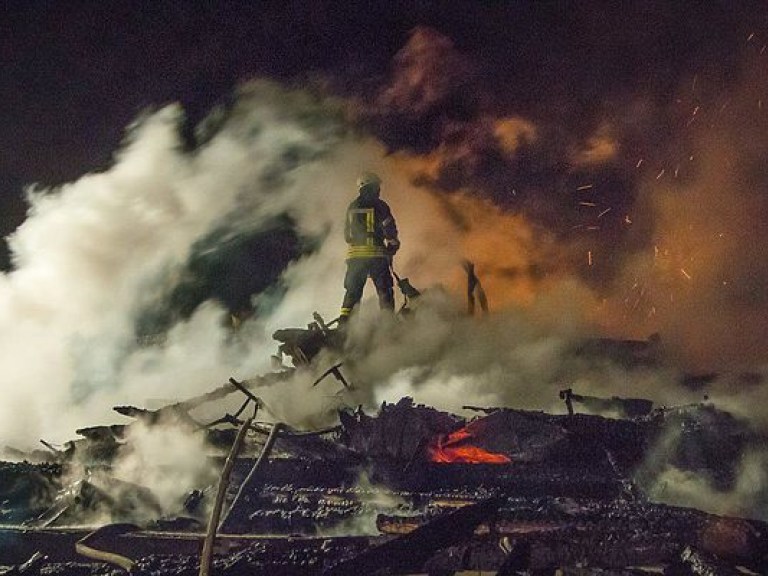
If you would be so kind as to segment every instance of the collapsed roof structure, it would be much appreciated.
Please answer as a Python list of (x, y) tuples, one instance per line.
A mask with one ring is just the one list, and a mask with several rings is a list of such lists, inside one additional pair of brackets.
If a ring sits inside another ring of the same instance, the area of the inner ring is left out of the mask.
[[(284, 423), (257, 421), (263, 403), (258, 396), (259, 387), (279, 385), (314, 360), (321, 349), (337, 345), (344, 336), (317, 317), (307, 328), (276, 332), (280, 356), (289, 356), (295, 365), (245, 382), (231, 381), (203, 395), (153, 410), (127, 406), (114, 407), (134, 423), (79, 429), (79, 438), (63, 447), (16, 455), (21, 462), (3, 462), (0, 477), (0, 563), (8, 574), (110, 574), (124, 572), (145, 575), (218, 574), (325, 575), (370, 574), (579, 574), (768, 574), (768, 524), (756, 519), (722, 516), (653, 501), (645, 488), (649, 453), (672, 431), (680, 439), (666, 457), (678, 468), (703, 474), (725, 490), (734, 483), (743, 450), (766, 440), (728, 413), (709, 404), (657, 408), (646, 399), (597, 398), (562, 389), (563, 415), (501, 407), (464, 406), (469, 415), (460, 415), (417, 404), (408, 396), (369, 415), (362, 407), (339, 410), (336, 426), (312, 431), (297, 430)], [(149, 430), (168, 425), (204, 437), (212, 472), (180, 503), (175, 514), (164, 514), (156, 496), (146, 487), (114, 478), (110, 465), (130, 447), (129, 428), (139, 425)], [(648, 362), (651, 343), (607, 341), (586, 346), (583, 353), (620, 353), (625, 361)], [(190, 415), (193, 409), (241, 394), (240, 407), (205, 423)], [(320, 377), (334, 377), (342, 388), (353, 386), (338, 362)]]

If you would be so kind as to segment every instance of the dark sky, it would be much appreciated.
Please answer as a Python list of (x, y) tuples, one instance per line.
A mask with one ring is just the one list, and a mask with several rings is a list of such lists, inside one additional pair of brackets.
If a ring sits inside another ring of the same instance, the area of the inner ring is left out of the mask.
[[(0, 6), (0, 236), (10, 234), (24, 219), (22, 187), (35, 182), (50, 186), (72, 180), (86, 172), (107, 167), (130, 121), (148, 107), (180, 100), (193, 123), (229, 94), (237, 83), (258, 75), (301, 83), (303, 78), (323, 76), (331, 90), (370, 104), (369, 125), (392, 148), (430, 149), (444, 136), (445, 120), (465, 121), (492, 109), (558, 121), (570, 131), (588, 133), (607, 108), (640, 92), (663, 106), (673, 99), (682, 78), (694, 75), (711, 86), (726, 86), (738, 75), (745, 38), (754, 31), (765, 41), (766, 12), (764, 2), (701, 1), (571, 2), (481, 2), (443, 1), (331, 2), (319, 0), (260, 2), (97, 1), (9, 0)], [(415, 27), (427, 27), (453, 43), (463, 75), (447, 96), (412, 114), (395, 113), (377, 98), (392, 73), (393, 61)], [(0, 266), (8, 268), (8, 256), (3, 249)]]

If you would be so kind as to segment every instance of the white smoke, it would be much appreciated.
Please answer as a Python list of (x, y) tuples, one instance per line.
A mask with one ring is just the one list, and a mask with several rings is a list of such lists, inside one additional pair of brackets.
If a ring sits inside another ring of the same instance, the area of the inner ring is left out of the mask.
[[(163, 351), (136, 351), (135, 322), (142, 309), (162, 295), (189, 257), (193, 244), (217, 227), (227, 226), (233, 234), (255, 230), (273, 215), (291, 210), (301, 217), (307, 232), (314, 233), (328, 226), (334, 195), (306, 185), (310, 175), (305, 167), (339, 144), (334, 117), (309, 97), (262, 83), (245, 88), (228, 122), (218, 134), (194, 154), (183, 153), (178, 134), (183, 111), (173, 105), (149, 116), (135, 128), (111, 170), (86, 176), (59, 189), (31, 192), (29, 216), (10, 240), (16, 270), (0, 278), (0, 383), (4, 400), (0, 413), (0, 435), (6, 443), (30, 443), (41, 437), (62, 441), (78, 426), (103, 422), (112, 403), (128, 400), (143, 401), (141, 396), (151, 392), (154, 397), (188, 396), (228, 378), (240, 364), (251, 370), (259, 363), (247, 356), (234, 362), (223, 355), (225, 336), (216, 306), (204, 306), (192, 319), (172, 330)], [(312, 113), (320, 116), (311, 123), (305, 118)], [(265, 359), (269, 358), (263, 349), (255, 349)]]
[[(395, 262), (399, 272), (421, 288), (430, 287), (405, 330), (394, 319), (380, 318), (373, 298), (367, 298), (352, 324), (344, 372), (354, 385), (352, 392), (325, 382), (312, 389), (309, 384), (337, 358), (322, 355), (314, 369), (297, 371), (290, 380), (259, 391), (274, 419), (309, 427), (328, 424), (339, 405), (374, 407), (383, 400), (395, 401), (405, 394), (445, 410), (460, 410), (463, 405), (488, 405), (565, 411), (556, 393), (570, 386), (577, 392), (650, 397), (662, 404), (694, 402), (674, 385), (675, 373), (651, 370), (628, 371), (608, 361), (597, 363), (568, 354), (570, 343), (587, 330), (581, 312), (590, 292), (573, 279), (533, 287), (503, 279), (503, 269), (525, 266), (529, 254), (542, 250), (524, 223), (461, 194), (442, 198), (411, 183), (408, 157), (389, 156), (379, 143), (349, 134), (334, 105), (263, 82), (243, 88), (223, 127), (197, 152), (184, 152), (178, 134), (183, 112), (175, 105), (148, 116), (135, 129), (111, 170), (86, 176), (60, 189), (32, 192), (29, 216), (10, 241), (16, 270), (0, 277), (0, 436), (5, 444), (28, 447), (39, 438), (60, 442), (71, 438), (76, 427), (115, 422), (112, 405), (187, 398), (208, 391), (234, 377), (241, 380), (267, 371), (275, 328), (304, 326), (318, 310), (327, 320), (336, 317), (343, 292), (343, 212), (354, 193), (352, 184), (360, 170), (375, 170), (385, 179), (382, 192), (398, 219), (403, 247)], [(299, 235), (317, 240), (317, 249), (290, 265), (281, 278), (286, 291), (268, 313), (246, 323), (235, 339), (223, 326), (224, 308), (211, 300), (169, 330), (163, 346), (141, 348), (136, 345), (136, 322), (143, 310), (161, 300), (176, 283), (197, 242), (222, 228), (231, 236), (255, 232), (279, 214), (291, 215)], [(466, 317), (458, 294), (463, 282), (460, 261), (469, 258), (498, 272), (489, 292), (492, 304), (522, 293), (528, 304), (477, 320)], [(160, 459), (154, 443), (141, 441), (134, 462)], [(492, 288), (511, 284), (514, 289), (502, 296)]]
[[(145, 116), (131, 131), (125, 147), (116, 154), (114, 166), (53, 190), (32, 190), (28, 218), (10, 239), (15, 270), (0, 277), (0, 387), (4, 400), (0, 409), (0, 436), (5, 444), (28, 448), (40, 438), (55, 442), (67, 441), (79, 426), (113, 423), (112, 405), (184, 398), (212, 389), (232, 376), (243, 379), (268, 370), (269, 357), (277, 345), (269, 338), (276, 328), (305, 325), (317, 310), (328, 319), (336, 317), (343, 292), (343, 212), (354, 195), (353, 183), (360, 170), (377, 170), (384, 178), (383, 194), (398, 217), (404, 246), (397, 265), (418, 283), (451, 281), (463, 256), (461, 226), (451, 220), (442, 201), (412, 184), (401, 159), (389, 156), (379, 143), (349, 134), (334, 105), (263, 81), (242, 88), (222, 127), (194, 153), (184, 152), (178, 131), (184, 112), (176, 105)], [(282, 277), (286, 292), (267, 314), (246, 324), (236, 340), (224, 326), (225, 310), (213, 301), (202, 304), (191, 317), (171, 327), (162, 346), (142, 348), (136, 345), (136, 324), (143, 311), (159, 302), (177, 285), (195, 246), (214, 231), (225, 230), (224, 239), (258, 231), (280, 213), (291, 216), (299, 235), (319, 242), (315, 250), (287, 268)], [(287, 388), (274, 392), (275, 410), (291, 405)], [(317, 397), (298, 391), (310, 412), (327, 394), (319, 389)], [(296, 387), (306, 382), (299, 374)]]
[(679, 430), (670, 429), (665, 432), (655, 445), (649, 450), (645, 461), (638, 472), (639, 483), (652, 500), (679, 506), (691, 507), (715, 514), (755, 518), (762, 520), (768, 519), (768, 477), (765, 472), (768, 463), (768, 452), (763, 445), (753, 443), (745, 447), (735, 466), (733, 484), (726, 489), (718, 487), (705, 470), (682, 469), (670, 461), (670, 455), (676, 451), (680, 436)]
[[(151, 487), (152, 493), (163, 508), (163, 513), (167, 515), (177, 514), (181, 509), (184, 499), (193, 489), (214, 485), (218, 476), (215, 465), (206, 456), (205, 436), (202, 432), (190, 433), (189, 429), (172, 422), (150, 426), (140, 423), (131, 427), (127, 440), (129, 446), (115, 463), (111, 472), (112, 476), (120, 480), (142, 486)], [(148, 514), (147, 519), (154, 519)]]
[[(404, 247), (395, 262), (400, 272), (421, 287), (442, 283), (454, 291), (462, 285), (461, 260), (466, 257), (502, 268), (506, 261), (520, 267), (537, 244), (520, 219), (510, 219), (484, 203), (475, 206), (465, 194), (443, 199), (411, 183), (409, 158), (388, 156), (378, 143), (346, 135), (334, 107), (304, 94), (261, 83), (243, 89), (224, 126), (195, 154), (182, 153), (177, 129), (183, 112), (174, 105), (144, 119), (110, 171), (88, 175), (58, 190), (32, 193), (30, 215), (11, 240), (16, 269), (0, 282), (0, 316), (4, 394), (2, 438), (8, 443), (33, 442), (38, 436), (63, 441), (77, 427), (111, 419), (110, 405), (192, 396), (232, 377), (245, 378), (266, 370), (273, 344), (268, 337), (275, 328), (304, 325), (316, 310), (327, 318), (335, 317), (342, 294), (343, 260), (342, 215), (359, 170), (377, 170), (384, 178), (383, 194), (397, 215)], [(432, 297), (406, 331), (382, 329), (381, 323), (367, 318), (354, 342), (366, 342), (353, 373), (366, 393), (367, 404), (408, 391), (414, 371), (421, 375), (413, 388), (448, 409), (466, 402), (541, 407), (553, 404), (569, 367), (561, 357), (568, 338), (583, 327), (578, 311), (585, 289), (562, 282), (527, 309), (536, 322), (519, 314), (498, 315), (478, 324), (466, 318), (451, 297)], [(233, 234), (252, 232), (282, 212), (293, 217), (300, 235), (322, 240), (317, 249), (289, 267), (282, 276), (287, 290), (277, 306), (242, 331), (236, 347), (222, 327), (223, 308), (210, 301), (169, 331), (164, 347), (138, 349), (134, 343), (136, 316), (172, 288), (195, 243), (217, 228)], [(305, 402), (292, 401), (290, 413), (299, 418), (303, 404), (309, 418), (323, 398), (297, 392)], [(456, 394), (445, 395), (445, 381), (451, 381)]]

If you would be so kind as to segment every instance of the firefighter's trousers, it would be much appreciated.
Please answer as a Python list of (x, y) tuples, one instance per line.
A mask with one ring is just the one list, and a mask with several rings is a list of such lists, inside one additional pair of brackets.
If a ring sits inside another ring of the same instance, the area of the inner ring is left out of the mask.
[(348, 316), (362, 298), (365, 283), (369, 277), (373, 280), (378, 295), (380, 308), (394, 311), (394, 303), (393, 280), (390, 270), (389, 257), (371, 257), (369, 258), (351, 258), (347, 260), (347, 269), (344, 282), (344, 286), (346, 291), (342, 305), (341, 316)]

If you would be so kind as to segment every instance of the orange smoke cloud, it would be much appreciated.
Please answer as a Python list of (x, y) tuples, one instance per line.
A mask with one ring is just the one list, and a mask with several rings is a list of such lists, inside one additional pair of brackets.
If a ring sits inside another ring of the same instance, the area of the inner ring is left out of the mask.
[(392, 80), (388, 89), (384, 91), (380, 98), (380, 104), (386, 108), (419, 114), (435, 105), (465, 82), (469, 62), (454, 48), (452, 40), (434, 30), (424, 27), (418, 27), (413, 30), (407, 43), (395, 56)]
[[(611, 337), (643, 339), (658, 331), (665, 346), (689, 367), (715, 369), (764, 362), (768, 356), (768, 331), (762, 320), (768, 313), (768, 264), (759, 247), (768, 241), (768, 231), (760, 215), (768, 213), (768, 203), (761, 192), (768, 184), (762, 165), (768, 149), (763, 123), (768, 107), (761, 102), (768, 85), (762, 52), (745, 64), (741, 85), (682, 80), (679, 97), (656, 101), (640, 96), (606, 105), (604, 117), (573, 128), (539, 114), (534, 122), (504, 104), (492, 105), (493, 98), (479, 85), (473, 103), (453, 115), (452, 101), (471, 81), (471, 63), (442, 34), (426, 28), (415, 30), (396, 58), (389, 81), (369, 113), (381, 133), (396, 125), (393, 150), (411, 150), (392, 155), (408, 180), (405, 192), (419, 186), (424, 206), (410, 215), (397, 214), (408, 237), (403, 253), (421, 286), (437, 281), (461, 295), (467, 287), (461, 260), (473, 261), (493, 309), (515, 306), (538, 310), (556, 322), (564, 311)], [(406, 147), (402, 124), (414, 119), (417, 146)]]
[(589, 167), (608, 163), (617, 159), (619, 148), (619, 143), (613, 134), (611, 129), (606, 123), (579, 148), (574, 150), (571, 154), (570, 160), (573, 165), (577, 167)]
[(765, 290), (768, 268), (762, 247), (768, 239), (768, 229), (763, 218), (768, 207), (763, 192), (768, 181), (762, 168), (768, 145), (764, 137), (763, 117), (758, 96), (768, 85), (768, 78), (758, 72), (743, 86), (732, 94), (729, 107), (703, 108), (694, 101), (690, 106), (692, 112), (678, 138), (679, 157), (668, 169), (653, 167), (644, 179), (633, 217), (636, 224), (653, 228), (650, 245), (627, 261), (607, 309), (606, 319), (613, 330), (621, 329), (637, 335), (659, 332), (668, 349), (688, 367), (699, 369), (744, 369), (764, 362), (768, 357), (768, 325), (764, 320), (768, 310), (768, 294)]
[[(443, 164), (445, 148), (424, 156), (401, 154), (393, 156), (395, 172), (408, 175), (407, 183), (387, 185), (388, 194), (392, 194), (399, 224), (405, 235), (401, 260), (403, 268), (418, 284), (425, 285), (438, 282), (455, 294), (464, 295), (467, 285), (467, 276), (461, 264), (465, 260), (471, 261), (486, 293), (492, 310), (514, 307), (531, 309), (552, 306), (573, 308), (576, 303), (583, 308), (585, 319), (597, 301), (573, 274), (570, 265), (573, 249), (571, 245), (558, 242), (556, 237), (544, 228), (535, 226), (524, 215), (507, 212), (489, 200), (467, 190), (445, 193), (424, 184), (420, 186), (421, 194), (413, 194), (412, 181), (430, 180)], [(553, 309), (551, 316), (556, 318), (558, 311)]]
[(505, 153), (512, 156), (519, 149), (521, 142), (528, 141), (533, 141), (537, 135), (537, 131), (535, 125), (531, 122), (523, 118), (515, 117), (505, 117), (494, 121), (493, 132), (500, 146)]

